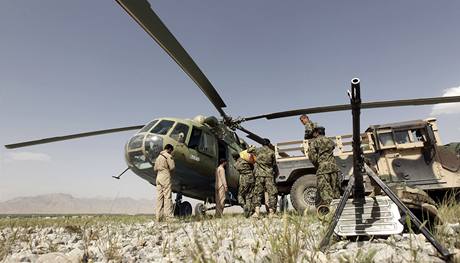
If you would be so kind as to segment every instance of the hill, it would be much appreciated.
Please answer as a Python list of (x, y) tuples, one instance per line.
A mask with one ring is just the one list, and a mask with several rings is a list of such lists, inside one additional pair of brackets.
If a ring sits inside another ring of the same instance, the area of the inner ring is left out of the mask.
[(47, 194), (45, 195), (41, 195), (29, 197), (21, 197), (13, 199), (0, 203), (0, 214), (153, 214), (154, 210), (154, 201), (144, 199), (138, 200), (130, 198), (118, 198), (114, 199), (102, 198), (76, 198), (68, 194)]

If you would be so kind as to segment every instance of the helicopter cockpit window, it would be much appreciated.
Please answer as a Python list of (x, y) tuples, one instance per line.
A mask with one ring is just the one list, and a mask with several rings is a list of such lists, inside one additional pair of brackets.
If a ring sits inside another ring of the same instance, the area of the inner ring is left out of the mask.
[(383, 147), (390, 146), (396, 145), (395, 144), (393, 140), (393, 137), (391, 132), (387, 132), (385, 133), (380, 133), (379, 135), (379, 139), (380, 143)]
[(396, 143), (399, 144), (403, 144), (408, 143), (410, 142), (409, 135), (407, 130), (402, 130), (404, 131), (396, 131), (394, 132), (395, 138)]
[(158, 121), (159, 120), (155, 120), (151, 122), (142, 128), (139, 132), (139, 133), (144, 132), (148, 132)]
[(199, 129), (195, 127), (193, 127), (190, 138), (188, 145), (188, 147), (194, 149), (198, 148), (200, 141), (202, 133), (203, 132)]
[(189, 130), (189, 126), (185, 124), (181, 123), (177, 123), (170, 135), (170, 137), (177, 141), (181, 143), (184, 143)]
[(174, 121), (166, 120), (162, 120), (149, 132), (161, 135), (163, 135), (167, 134), (169, 130), (170, 130), (174, 123)]

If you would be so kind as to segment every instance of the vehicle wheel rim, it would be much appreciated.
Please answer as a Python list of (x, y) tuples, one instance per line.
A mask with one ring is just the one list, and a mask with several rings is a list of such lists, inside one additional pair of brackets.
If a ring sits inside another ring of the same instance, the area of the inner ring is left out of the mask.
[(304, 202), (308, 205), (313, 206), (315, 205), (316, 197), (316, 188), (312, 187), (308, 187), (304, 190), (303, 195)]

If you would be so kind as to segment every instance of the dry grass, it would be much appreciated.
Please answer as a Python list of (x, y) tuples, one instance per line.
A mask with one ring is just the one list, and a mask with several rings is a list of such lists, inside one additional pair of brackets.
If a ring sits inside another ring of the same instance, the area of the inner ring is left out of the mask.
[(447, 227), (446, 228), (446, 224), (456, 224), (460, 223), (460, 204), (455, 197), (460, 193), (453, 193), (450, 195), (446, 196), (440, 205), (438, 210), (439, 216), (444, 225), (438, 226), (434, 232), (435, 237), (442, 243), (449, 248), (455, 248), (460, 249), (460, 234)]
[[(265, 217), (258, 219), (247, 219), (240, 215), (226, 215), (222, 218), (218, 219), (208, 216), (202, 217), (189, 217), (174, 223), (166, 223), (153, 227), (146, 227), (154, 219), (150, 216), (70, 216), (48, 217), (28, 217), (0, 218), (0, 261), (11, 254), (12, 248), (20, 242), (30, 243), (30, 252), (36, 244), (32, 244), (29, 233), (36, 233), (41, 229), (49, 227), (60, 227), (62, 231), (78, 237), (83, 243), (85, 258), (92, 257), (90, 249), (96, 247), (106, 261), (118, 262), (123, 260), (123, 249), (121, 245), (121, 239), (132, 238), (142, 241), (143, 246), (158, 247), (159, 256), (171, 260), (192, 260), (196, 262), (220, 262), (224, 261), (259, 262), (316, 262), (320, 259), (329, 260), (327, 256), (319, 251), (317, 247), (327, 228), (330, 218), (317, 219), (316, 214), (309, 214), (302, 216), (295, 213), (284, 213), (281, 218), (273, 219)], [(460, 223), (460, 206), (451, 198), (442, 203), (439, 213), (443, 221), (449, 223)], [(372, 262), (377, 251), (361, 249), (351, 255), (343, 256), (338, 260), (342, 262)], [(441, 226), (435, 233), (437, 238), (444, 244), (450, 248), (460, 248), (459, 236), (446, 233)], [(122, 227), (135, 225), (139, 228), (139, 232), (131, 237), (120, 236), (118, 232)], [(48, 247), (49, 252), (54, 251), (60, 252), (60, 248), (51, 242)], [(416, 250), (410, 259), (417, 260), (418, 256)], [(181, 235), (186, 238), (177, 239)]]
[(116, 224), (129, 224), (150, 222), (153, 218), (148, 215), (138, 215), (134, 216), (126, 215), (61, 215), (55, 216), (26, 215), (22, 216), (0, 216), (0, 229), (8, 227), (21, 227), (25, 228), (32, 227), (38, 227), (42, 228), (47, 227), (79, 227), (97, 225), (102, 225), (107, 223)]

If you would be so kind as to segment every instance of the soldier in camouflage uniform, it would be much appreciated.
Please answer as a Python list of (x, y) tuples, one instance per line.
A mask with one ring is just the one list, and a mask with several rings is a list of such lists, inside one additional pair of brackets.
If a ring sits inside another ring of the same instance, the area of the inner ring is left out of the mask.
[(254, 208), (252, 207), (253, 201), (253, 193), (254, 189), (255, 179), (253, 172), (253, 165), (247, 161), (240, 157), (240, 153), (233, 153), (233, 157), (236, 161), (234, 165), (236, 170), (239, 172), (239, 179), (238, 200), (239, 204), (243, 206), (245, 217), (248, 217), (252, 212)]
[(259, 217), (260, 213), (261, 200), (264, 194), (264, 192), (268, 192), (269, 216), (271, 217), (275, 215), (275, 213), (277, 202), (277, 189), (275, 185), (275, 178), (276, 164), (275, 155), (274, 151), (270, 147), (270, 141), (266, 138), (262, 147), (255, 150), (256, 162), (255, 177), (254, 200), (255, 212), (252, 217)]
[(304, 114), (300, 116), (300, 120), (303, 125), (304, 125), (305, 129), (304, 139), (306, 140), (314, 138), (313, 137), (313, 131), (317, 126), (317, 124), (311, 121), (307, 115)]
[(333, 153), (335, 147), (335, 143), (331, 139), (324, 136), (325, 134), (323, 127), (316, 127), (313, 132), (314, 139), (310, 142), (308, 153), (309, 159), (312, 162), (316, 169), (317, 187), (317, 199), (316, 206), (328, 206), (333, 199), (340, 198), (340, 184), (339, 169), (336, 163)]

